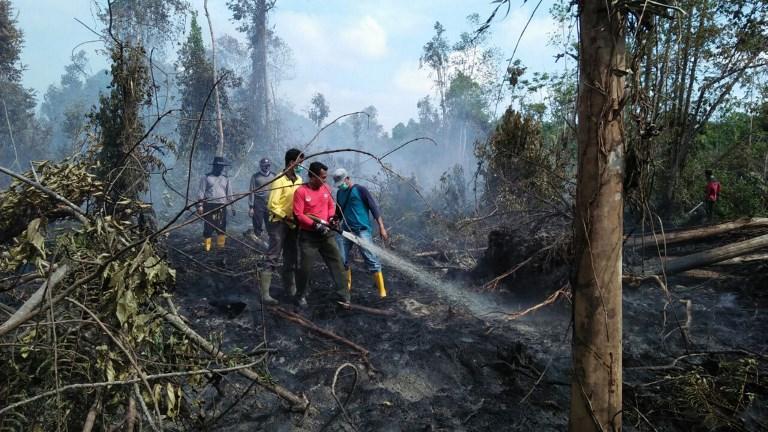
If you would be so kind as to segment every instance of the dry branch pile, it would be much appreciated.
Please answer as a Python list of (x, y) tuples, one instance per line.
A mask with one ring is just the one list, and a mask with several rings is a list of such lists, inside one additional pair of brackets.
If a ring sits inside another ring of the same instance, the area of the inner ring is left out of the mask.
[[(123, 424), (130, 430), (141, 422), (156, 430), (196, 415), (178, 415), (182, 411), (197, 411), (197, 392), (211, 375), (210, 369), (230, 367), (238, 363), (257, 368), (262, 361), (242, 356), (212, 357), (203, 346), (218, 346), (185, 326), (171, 323), (182, 319), (165, 311), (158, 302), (167, 300), (167, 289), (174, 284), (175, 273), (163, 256), (162, 248), (131, 215), (139, 214), (146, 205), (139, 201), (123, 199), (120, 203), (120, 219), (98, 210), (80, 214), (74, 222), (66, 221), (57, 230), (53, 221), (78, 211), (61, 212), (62, 199), (80, 205), (87, 199), (99, 199), (100, 184), (88, 173), (93, 168), (84, 163), (65, 162), (60, 164), (46, 163), (37, 166), (39, 183), (62, 198), (57, 200), (37, 186), (29, 186), (17, 181), (0, 196), (0, 228), (3, 233), (17, 233), (15, 237), (4, 236), (0, 249), (0, 388), (0, 430), (88, 429), (96, 424), (101, 430)], [(264, 373), (251, 371), (251, 378), (267, 385), (268, 379)]]

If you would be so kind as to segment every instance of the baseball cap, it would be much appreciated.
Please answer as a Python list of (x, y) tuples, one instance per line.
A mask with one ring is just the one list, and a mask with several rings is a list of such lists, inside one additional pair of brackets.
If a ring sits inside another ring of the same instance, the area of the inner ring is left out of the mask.
[(348, 175), (347, 171), (343, 168), (339, 168), (334, 171), (332, 178), (333, 178), (334, 185), (335, 187), (339, 187), (344, 181), (348, 176)]

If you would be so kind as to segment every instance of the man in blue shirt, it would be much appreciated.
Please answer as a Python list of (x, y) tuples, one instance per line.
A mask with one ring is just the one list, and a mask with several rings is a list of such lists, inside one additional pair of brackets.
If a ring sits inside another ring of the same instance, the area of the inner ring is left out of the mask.
[[(369, 213), (373, 216), (373, 220), (377, 223), (381, 238), (386, 241), (388, 237), (378, 206), (374, 198), (365, 187), (353, 183), (345, 169), (339, 168), (333, 173), (333, 182), (338, 189), (336, 202), (337, 206), (337, 217), (341, 222), (342, 229), (353, 233), (367, 242), (373, 243), (373, 229)], [(377, 256), (365, 248), (360, 248), (368, 270), (372, 273), (381, 298), (387, 295), (381, 270), (381, 265)], [(355, 245), (352, 241), (341, 236), (337, 236), (337, 241), (345, 267), (347, 280), (347, 288), (351, 291), (351, 271), (349, 263), (350, 249)]]

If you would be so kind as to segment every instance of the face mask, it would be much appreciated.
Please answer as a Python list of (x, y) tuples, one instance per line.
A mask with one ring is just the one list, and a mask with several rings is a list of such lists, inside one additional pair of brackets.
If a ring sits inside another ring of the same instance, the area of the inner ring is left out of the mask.
[(350, 186), (346, 183), (343, 183), (337, 187), (341, 190), (347, 190), (349, 187)]
[(270, 166), (261, 166), (260, 169), (262, 174), (267, 175), (270, 171)]
[(305, 170), (303, 166), (299, 165), (298, 164), (295, 168), (295, 172), (298, 176), (299, 175), (303, 174)]

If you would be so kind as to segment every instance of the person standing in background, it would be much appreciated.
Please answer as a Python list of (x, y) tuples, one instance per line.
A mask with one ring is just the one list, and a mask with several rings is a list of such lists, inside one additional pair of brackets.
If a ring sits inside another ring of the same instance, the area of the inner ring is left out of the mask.
[[(229, 165), (223, 157), (215, 156), (212, 165), (212, 170), (200, 179), (197, 209), (198, 214), (203, 217), (204, 223), (203, 235), (204, 239), (203, 246), (206, 253), (212, 249), (212, 234), (217, 233), (217, 248), (224, 248), (226, 240), (226, 227), (227, 223), (226, 212), (226, 207), (232, 200), (230, 181), (224, 173), (224, 167)], [(231, 212), (233, 217), (236, 213), (233, 206)]]
[(259, 164), (259, 172), (252, 175), (249, 188), (249, 215), (252, 219), (253, 231), (254, 236), (259, 237), (266, 228), (269, 222), (269, 214), (267, 208), (267, 202), (270, 187), (264, 187), (275, 178), (275, 174), (271, 169), (271, 161), (267, 158), (262, 158)]
[(712, 221), (714, 217), (715, 205), (719, 198), (719, 194), (721, 190), (721, 186), (714, 176), (712, 170), (707, 169), (705, 172), (705, 176), (707, 180), (707, 183), (705, 187), (704, 201), (707, 219), (708, 223)]

